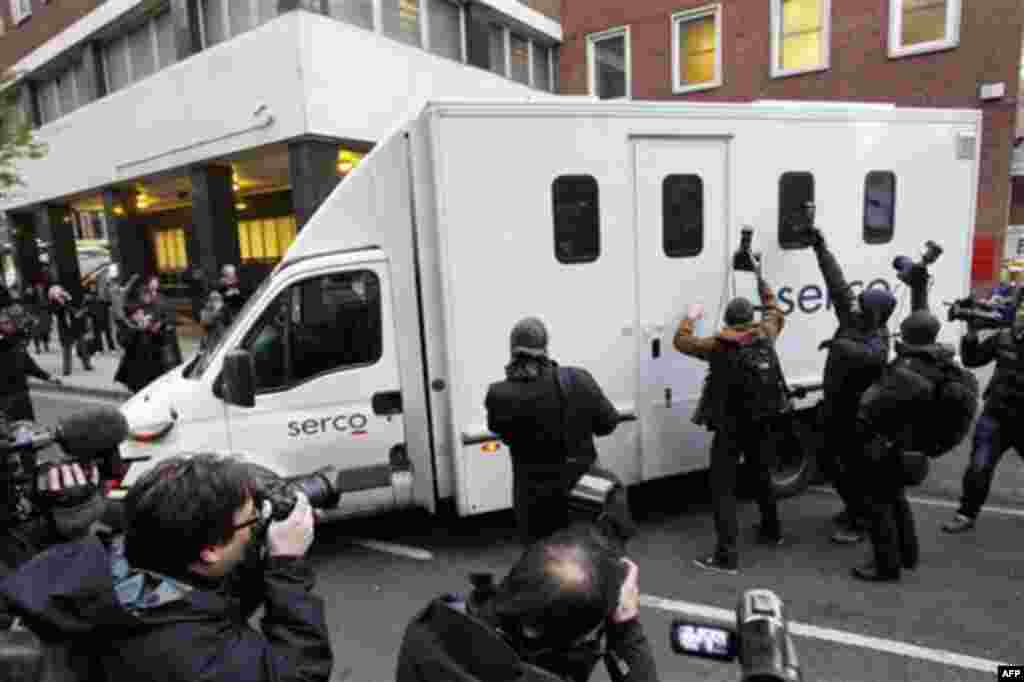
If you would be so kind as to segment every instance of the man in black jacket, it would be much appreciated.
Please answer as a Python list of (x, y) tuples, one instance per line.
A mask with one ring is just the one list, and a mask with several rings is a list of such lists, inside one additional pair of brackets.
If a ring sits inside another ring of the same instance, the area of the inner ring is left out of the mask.
[(575, 525), (529, 547), (498, 587), (482, 579), (468, 599), (451, 594), (432, 601), (407, 627), (399, 655), (396, 682), (469, 682), (503, 680), (523, 682), (587, 682), (596, 666), (603, 658), (612, 682), (655, 682), (658, 678), (653, 655), (639, 619), (638, 567), (631, 561), (621, 557), (598, 531)]
[(43, 370), (28, 353), (26, 349), (26, 341), (21, 337), (14, 317), (6, 310), (0, 310), (0, 412), (4, 412), (8, 420), (35, 420), (34, 409), (30, 398), (27, 377), (33, 376), (41, 380), (59, 384), (60, 380)]
[(832, 339), (821, 344), (829, 349), (823, 376), (824, 390), (821, 419), (825, 442), (818, 454), (818, 462), (844, 504), (844, 510), (835, 518), (839, 527), (832, 537), (833, 541), (845, 544), (861, 542), (866, 524), (863, 484), (856, 480), (857, 464), (863, 453), (856, 443), (856, 419), (859, 402), (864, 391), (879, 378), (888, 360), (890, 343), (887, 323), (896, 306), (896, 300), (888, 290), (872, 288), (855, 295), (833, 254), (829, 251), (820, 230), (811, 229), (811, 240), (839, 325)]
[(569, 525), (567, 493), (598, 458), (592, 436), (612, 434), (619, 421), (618, 413), (589, 372), (575, 367), (560, 368), (547, 354), (548, 335), (542, 320), (530, 317), (517, 322), (510, 335), (511, 361), (506, 367), (506, 380), (491, 385), (485, 400), (488, 428), (509, 446), (513, 471), (513, 501), (522, 543), (527, 545)]
[(89, 372), (93, 370), (90, 360), (90, 350), (86, 344), (87, 320), (87, 311), (74, 303), (70, 294), (57, 284), (49, 289), (49, 298), (53, 315), (57, 318), (58, 337), (62, 347), (63, 357), (62, 374), (70, 377), (72, 364), (72, 349), (77, 354), (85, 370)]
[[(106, 541), (95, 537), (51, 548), (0, 584), (0, 597), (45, 642), (71, 641), (78, 653), (87, 652), (89, 680), (145, 679), (162, 682), (225, 681), (328, 681), (333, 661), (321, 598), (312, 593), (314, 575), (303, 558), (313, 539), (313, 514), (307, 499), (302, 494), (289, 518), (268, 524), (265, 561), (250, 563), (254, 527), (270, 510), (257, 510), (252, 496), (255, 485), (248, 467), (240, 461), (208, 454), (167, 459), (137, 480), (125, 500), (125, 536)], [(266, 608), (261, 634), (246, 622), (262, 603)]]
[(976, 422), (971, 456), (963, 476), (962, 495), (959, 508), (953, 519), (943, 525), (943, 531), (950, 533), (962, 533), (973, 529), (980, 511), (988, 496), (997, 465), (1007, 450), (1015, 448), (1019, 456), (1024, 457), (1024, 429), (1021, 425), (1021, 418), (1024, 414), (1024, 310), (1018, 308), (1012, 328), (1000, 330), (983, 341), (979, 341), (977, 330), (969, 326), (967, 333), (961, 340), (961, 355), (964, 365), (969, 368), (981, 367), (995, 360), (995, 371), (984, 392), (985, 403), (981, 415)]

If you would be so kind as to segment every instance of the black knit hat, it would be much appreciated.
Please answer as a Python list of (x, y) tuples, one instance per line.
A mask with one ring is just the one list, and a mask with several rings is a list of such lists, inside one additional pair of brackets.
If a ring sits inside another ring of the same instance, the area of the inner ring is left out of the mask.
[(725, 309), (724, 318), (725, 324), (730, 326), (751, 323), (754, 318), (754, 306), (748, 298), (738, 297), (730, 301)]
[(940, 321), (930, 312), (923, 310), (918, 310), (907, 317), (900, 325), (901, 340), (904, 344), (914, 346), (922, 346), (934, 344), (941, 327)]
[(542, 357), (547, 355), (548, 335), (544, 323), (536, 317), (526, 317), (515, 324), (510, 335), (510, 347), (512, 355), (526, 355), (534, 357)]

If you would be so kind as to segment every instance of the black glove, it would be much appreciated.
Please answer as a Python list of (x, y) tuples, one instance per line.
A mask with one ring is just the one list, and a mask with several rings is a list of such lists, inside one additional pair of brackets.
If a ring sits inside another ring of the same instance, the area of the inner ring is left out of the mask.
[(820, 229), (811, 227), (808, 231), (808, 243), (815, 249), (822, 249), (826, 248), (826, 243), (824, 235)]

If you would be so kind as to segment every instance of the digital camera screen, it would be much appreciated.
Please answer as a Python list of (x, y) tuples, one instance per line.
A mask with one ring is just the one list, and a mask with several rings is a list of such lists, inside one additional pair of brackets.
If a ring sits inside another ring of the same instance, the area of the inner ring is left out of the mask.
[(707, 658), (711, 658), (728, 661), (733, 660), (737, 654), (736, 634), (729, 629), (713, 626), (690, 623), (683, 621), (674, 621), (671, 628), (671, 646), (676, 653)]

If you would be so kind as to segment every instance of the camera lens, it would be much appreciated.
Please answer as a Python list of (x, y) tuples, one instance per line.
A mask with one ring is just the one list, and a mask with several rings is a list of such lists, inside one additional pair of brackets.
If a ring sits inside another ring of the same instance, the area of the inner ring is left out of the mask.
[(289, 490), (293, 492), (303, 492), (307, 497), (312, 507), (322, 509), (336, 506), (340, 500), (340, 491), (336, 484), (339, 472), (336, 467), (329, 466), (308, 475), (292, 479), (288, 483)]

